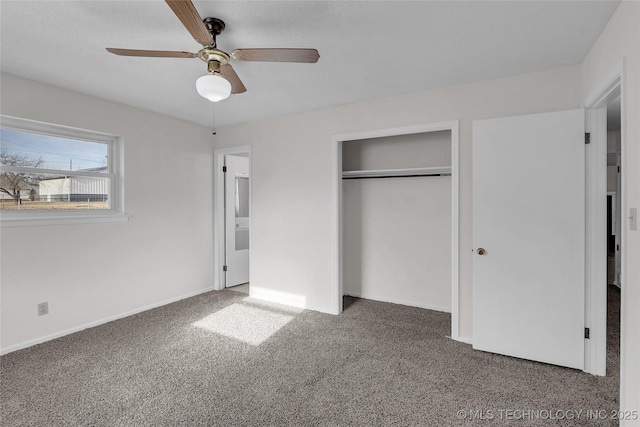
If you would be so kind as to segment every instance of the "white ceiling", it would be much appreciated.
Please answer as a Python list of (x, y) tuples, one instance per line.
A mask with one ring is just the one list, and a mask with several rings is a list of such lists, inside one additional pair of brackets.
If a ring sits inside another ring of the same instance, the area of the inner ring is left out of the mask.
[[(530, 2), (448, 1), (193, 1), (202, 18), (212, 16), (225, 20), (227, 28), (218, 39), (219, 48), (228, 52), (238, 48), (265, 47), (290, 47), (317, 48), (322, 56), (317, 64), (265, 63), (233, 61), (233, 66), (249, 91), (216, 104), (217, 126), (250, 121), (388, 96), (580, 63), (618, 5), (618, 1), (534, 1)], [(195, 89), (195, 80), (206, 72), (206, 64), (198, 59), (140, 58), (114, 56), (105, 51), (106, 47), (144, 49), (198, 51), (199, 47), (164, 1), (2, 1), (0, 5), (1, 71), (209, 126), (212, 122), (212, 104), (199, 96)]]

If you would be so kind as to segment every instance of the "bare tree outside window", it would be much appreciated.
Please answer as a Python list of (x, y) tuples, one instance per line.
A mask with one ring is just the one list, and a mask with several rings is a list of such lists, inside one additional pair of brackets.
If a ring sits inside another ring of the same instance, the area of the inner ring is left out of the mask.
[[(15, 203), (19, 205), (22, 191), (28, 191), (31, 195), (39, 185), (40, 175), (36, 174), (2, 171), (0, 174), (0, 192), (10, 196), (14, 199)], [(2, 152), (0, 155), (0, 164), (6, 166), (16, 166), (38, 168), (43, 162), (42, 157), (34, 158), (20, 154), (6, 153)]]

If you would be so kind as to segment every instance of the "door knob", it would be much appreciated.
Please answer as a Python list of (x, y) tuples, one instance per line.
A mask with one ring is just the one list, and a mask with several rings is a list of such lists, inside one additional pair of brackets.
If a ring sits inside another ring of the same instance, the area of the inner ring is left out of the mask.
[(486, 252), (484, 248), (478, 248), (477, 251), (478, 255), (484, 255)]

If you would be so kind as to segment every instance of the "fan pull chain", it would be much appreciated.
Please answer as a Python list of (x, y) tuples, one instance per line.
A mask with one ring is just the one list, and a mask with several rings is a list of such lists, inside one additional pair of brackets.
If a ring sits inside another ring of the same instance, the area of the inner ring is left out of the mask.
[(213, 112), (212, 117), (212, 135), (216, 135), (217, 134), (216, 123), (215, 104), (216, 103), (211, 103), (213, 104), (212, 109)]

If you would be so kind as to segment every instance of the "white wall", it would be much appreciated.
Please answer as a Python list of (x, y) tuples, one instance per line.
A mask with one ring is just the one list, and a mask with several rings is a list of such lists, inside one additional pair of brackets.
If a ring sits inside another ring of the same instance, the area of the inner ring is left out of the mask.
[(381, 138), (375, 138), (344, 142), (342, 160), (344, 171), (353, 170), (389, 169), (451, 166), (451, 131), (438, 131), (425, 133), (399, 135)]
[[(640, 2), (623, 1), (618, 8), (583, 62), (583, 84), (582, 97), (586, 98), (621, 61), (626, 57), (626, 87), (623, 94), (623, 110), (626, 110), (626, 124), (621, 130), (626, 136), (627, 148), (621, 169), (627, 183), (626, 195), (628, 208), (640, 207)], [(621, 409), (640, 410), (640, 246), (640, 232), (629, 230), (626, 248), (626, 262), (623, 267), (626, 278), (622, 286), (626, 293), (622, 303), (622, 361), (625, 374), (621, 380)], [(640, 420), (636, 420), (625, 425), (640, 425)], [(628, 216), (628, 212), (623, 212), (623, 216)]]
[(414, 177), (409, 178), (346, 180), (343, 184), (343, 245), (344, 250), (343, 271), (344, 294), (366, 298), (443, 311), (451, 311), (451, 177)]
[(332, 191), (333, 168), (332, 136), (340, 134), (455, 120), (460, 119), (460, 186), (461, 202), (460, 251), (461, 255), (460, 276), (461, 336), (472, 337), (471, 310), (471, 162), (472, 148), (471, 121), (477, 119), (544, 112), (579, 108), (581, 96), (581, 66), (562, 68), (381, 99), (218, 129), (215, 148), (252, 144), (252, 285), (295, 300), (304, 301), (303, 306), (325, 312), (333, 312), (334, 266), (335, 257), (333, 237), (334, 199)]
[[(408, 178), (358, 179), (343, 180), (343, 286), (345, 294), (371, 299), (445, 311), (451, 310), (451, 177), (412, 177)], [(343, 142), (343, 170), (362, 170), (443, 166), (451, 166), (451, 132), (445, 131)]]
[[(1, 74), (2, 93), (0, 110), (3, 114), (124, 136), (125, 209), (130, 218), (126, 223), (86, 224), (58, 226), (2, 228), (0, 253), (1, 349), (6, 351), (29, 342), (98, 321), (208, 289), (213, 286), (212, 219), (212, 136), (207, 128), (13, 76)], [(49, 314), (38, 317), (36, 308), (37, 303), (49, 301)], [(197, 186), (183, 184), (196, 182)]]

